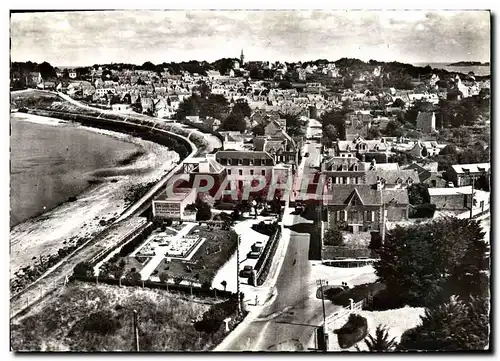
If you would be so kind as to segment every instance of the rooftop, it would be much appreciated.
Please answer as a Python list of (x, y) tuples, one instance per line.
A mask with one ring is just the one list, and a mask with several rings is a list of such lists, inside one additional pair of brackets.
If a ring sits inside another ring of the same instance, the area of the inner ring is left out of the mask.
[(446, 188), (429, 188), (428, 191), (430, 196), (439, 196), (456, 195), (460, 195), (472, 194), (472, 187), (470, 186), (464, 186), (466, 187)]
[(464, 164), (452, 165), (452, 167), (457, 174), (465, 174), (467, 169), (469, 172), (478, 173), (483, 171), (488, 172), (490, 169), (490, 163), (478, 163), (476, 164)]

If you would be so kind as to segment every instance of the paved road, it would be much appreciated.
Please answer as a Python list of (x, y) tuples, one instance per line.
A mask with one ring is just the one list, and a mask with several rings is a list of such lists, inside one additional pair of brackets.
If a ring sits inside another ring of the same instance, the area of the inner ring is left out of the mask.
[[(315, 298), (314, 294), (309, 291), (314, 288), (315, 280), (310, 278), (311, 264), (308, 258), (310, 235), (304, 232), (312, 226), (311, 222), (299, 216), (294, 216), (294, 220), (290, 240), (287, 251), (276, 285), (277, 295), (273, 302), (263, 310), (255, 320), (234, 340), (225, 347), (226, 350), (252, 350), (256, 351), (287, 350), (304, 350), (315, 345), (310, 341), (314, 331), (314, 326), (322, 324), (322, 309), (321, 300)], [(327, 302), (327, 315), (333, 313), (338, 307)]]

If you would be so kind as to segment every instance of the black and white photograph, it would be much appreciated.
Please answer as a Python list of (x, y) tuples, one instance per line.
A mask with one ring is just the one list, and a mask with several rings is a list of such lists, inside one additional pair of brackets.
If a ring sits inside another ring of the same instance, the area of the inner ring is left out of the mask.
[(491, 154), (492, 12), (488, 10), (279, 9), (36, 10), (9, 10), (9, 132), (2, 141), (9, 144), (9, 340), (11, 353), (182, 352), (351, 353), (492, 352), (491, 219)]

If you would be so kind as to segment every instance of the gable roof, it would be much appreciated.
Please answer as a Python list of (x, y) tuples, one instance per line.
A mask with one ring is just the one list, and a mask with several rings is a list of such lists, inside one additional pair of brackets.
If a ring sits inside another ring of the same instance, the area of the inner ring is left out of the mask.
[(413, 169), (385, 170), (379, 170), (370, 170), (366, 172), (366, 184), (376, 184), (378, 179), (384, 179), (386, 184), (397, 184), (398, 179), (401, 179), (402, 182), (405, 182), (409, 179), (411, 179), (413, 183), (420, 183), (420, 179), (417, 171)]
[(418, 164), (414, 163), (413, 163), (402, 169), (411, 169), (415, 170), (418, 174), (421, 183), (427, 179), (431, 176), (431, 172)]
[(483, 170), (487, 173), (490, 169), (490, 163), (477, 163), (475, 164), (462, 164), (452, 165), (453, 170), (458, 174), (465, 174), (465, 170), (468, 170), (469, 172), (476, 173), (480, 172)]
[(336, 185), (330, 190), (326, 190), (325, 193), (324, 203), (330, 205), (345, 205), (350, 199), (352, 194), (355, 192), (361, 201), (365, 205), (382, 205), (381, 199), (381, 192), (373, 188), (370, 185), (349, 184), (345, 185)]
[(406, 205), (410, 203), (409, 202), (408, 193), (406, 189), (389, 189), (391, 190), (386, 190), (382, 191), (384, 204), (391, 204), (389, 203)]

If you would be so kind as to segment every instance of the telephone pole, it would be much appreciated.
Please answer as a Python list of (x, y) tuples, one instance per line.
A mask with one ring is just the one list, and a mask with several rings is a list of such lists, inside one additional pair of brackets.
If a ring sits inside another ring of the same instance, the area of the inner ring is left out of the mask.
[(139, 341), (138, 328), (137, 315), (137, 311), (135, 310), (133, 310), (133, 319), (134, 335), (135, 345), (135, 349), (138, 353), (139, 349)]
[(323, 286), (325, 282), (321, 279), (320, 279), (316, 281), (321, 290), (322, 305), (323, 315), (323, 324), (318, 329), (318, 339), (317, 341), (318, 345), (318, 349), (324, 351), (325, 353), (328, 349), (328, 338), (326, 330), (326, 312), (325, 308), (324, 295)]
[(239, 275), (239, 266), (240, 262), (239, 257), (239, 251), (240, 235), (238, 235), (237, 238), (237, 259), (236, 261), (237, 265), (236, 270), (237, 290), (237, 300), (238, 304), (237, 307), (238, 315), (240, 315), (242, 314), (241, 303), (240, 288)]

